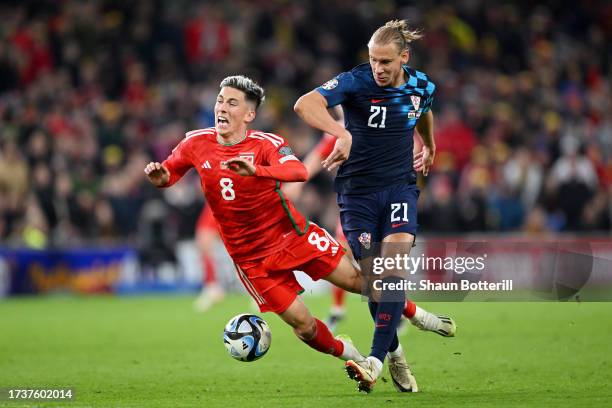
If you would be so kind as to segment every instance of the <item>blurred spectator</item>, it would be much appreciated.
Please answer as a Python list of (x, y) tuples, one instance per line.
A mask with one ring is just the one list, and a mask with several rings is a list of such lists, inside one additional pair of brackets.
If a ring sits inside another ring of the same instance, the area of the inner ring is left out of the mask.
[(562, 147), (563, 155), (554, 163), (549, 175), (549, 194), (555, 198), (556, 204), (565, 218), (564, 230), (582, 230), (582, 215), (586, 205), (594, 195), (598, 187), (598, 179), (592, 163), (588, 158), (578, 152), (579, 148), (577, 140), (571, 136), (567, 136), (562, 139)]
[(503, 167), (503, 175), (504, 181), (512, 192), (520, 198), (523, 208), (527, 209), (533, 208), (537, 201), (542, 187), (543, 179), (543, 172), (541, 164), (538, 162), (538, 158), (525, 147), (520, 147), (514, 152), (512, 157)]
[[(474, 132), (462, 119), (458, 110), (452, 106), (448, 106), (441, 114), (436, 116), (436, 154), (443, 154), (448, 153), (450, 158), (454, 164), (456, 169), (460, 171), (468, 162), (473, 149), (477, 143), (476, 136)], [(438, 164), (434, 163), (434, 170)]]
[(12, 235), (14, 226), (24, 214), (23, 208), (23, 204), (26, 200), (29, 190), (28, 173), (29, 169), (26, 161), (19, 151), (14, 140), (8, 138), (4, 141), (0, 155), (0, 209), (3, 221), (2, 235), (4, 239)]
[[(596, 2), (541, 4), (491, 4), (481, 0), (410, 5), (389, 1), (375, 6), (369, 1), (255, 2), (240, 0), (232, 3), (198, 2), (70, 0), (59, 2), (10, 2), (0, 5), (3, 26), (0, 32), (0, 238), (5, 242), (35, 246), (80, 244), (86, 241), (142, 243), (161, 250), (161, 259), (151, 249), (146, 251), (149, 264), (171, 261), (166, 248), (174, 238), (187, 235), (202, 196), (187, 189), (164, 194), (150, 187), (141, 173), (145, 162), (165, 157), (188, 130), (213, 125), (212, 106), (220, 80), (228, 73), (244, 73), (263, 83), (269, 95), (254, 125), (283, 135), (300, 155), (305, 155), (320, 136), (297, 120), (291, 108), (298, 96), (330, 79), (331, 74), (367, 61), (366, 43), (373, 28), (391, 18), (406, 18), (426, 35), (411, 51), (410, 65), (430, 74), (437, 86), (434, 104), (438, 150), (433, 171), (422, 187), (423, 232), (502, 231), (610, 231), (612, 182), (612, 101), (610, 77), (610, 5)], [(314, 178), (301, 201), (302, 209), (315, 221), (333, 224), (335, 209), (329, 174)], [(163, 238), (143, 240), (143, 234), (159, 234), (158, 214), (169, 215)]]
[(422, 200), (424, 208), (422, 212), (422, 218), (419, 222), (426, 231), (436, 231), (444, 233), (460, 232), (463, 228), (462, 218), (458, 204), (458, 200), (453, 195), (453, 190), (452, 181), (448, 175), (441, 174), (432, 177), (430, 181), (430, 185), (427, 191), (431, 196), (424, 196)]

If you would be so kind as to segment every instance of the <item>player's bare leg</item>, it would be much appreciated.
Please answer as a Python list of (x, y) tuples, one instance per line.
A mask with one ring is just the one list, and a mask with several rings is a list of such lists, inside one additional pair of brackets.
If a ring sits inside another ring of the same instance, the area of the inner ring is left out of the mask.
[[(329, 314), (325, 321), (330, 330), (335, 333), (338, 325), (345, 317), (346, 313), (345, 306), (345, 302), (347, 291), (337, 286), (331, 288), (332, 304), (330, 308)], [(338, 243), (345, 249), (346, 256), (348, 256), (351, 261), (356, 263), (349, 245), (342, 231), (341, 225), (338, 220), (338, 224), (336, 228), (336, 235)]]
[(352, 293), (356, 293), (358, 294), (362, 292), (362, 277), (359, 270), (349, 257), (345, 253), (335, 270), (324, 278), (326, 280), (336, 286)]
[(346, 338), (335, 338), (324, 323), (312, 315), (307, 307), (299, 296), (298, 296), (285, 311), (279, 314), (279, 317), (292, 327), (297, 337), (311, 347), (320, 352), (327, 354), (331, 354), (345, 361), (350, 360), (360, 361), (364, 358), (354, 346), (350, 340)]

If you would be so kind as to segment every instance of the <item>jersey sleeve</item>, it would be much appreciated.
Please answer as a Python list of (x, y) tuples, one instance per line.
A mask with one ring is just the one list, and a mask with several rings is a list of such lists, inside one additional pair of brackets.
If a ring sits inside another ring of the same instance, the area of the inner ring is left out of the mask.
[(295, 156), (291, 148), (284, 139), (276, 135), (270, 134), (266, 134), (272, 141), (265, 141), (262, 150), (263, 159), (261, 165), (257, 165), (256, 176), (270, 178), (281, 181), (305, 181), (308, 175), (305, 167), (301, 161)]
[(176, 146), (168, 157), (162, 164), (167, 168), (170, 173), (170, 177), (168, 183), (162, 187), (169, 187), (176, 183), (193, 165), (193, 164), (185, 150), (186, 141), (184, 140)]
[(315, 89), (327, 100), (328, 107), (332, 107), (343, 103), (352, 93), (355, 81), (354, 76), (351, 72), (344, 72)]
[(429, 80), (427, 86), (426, 90), (428, 94), (427, 98), (425, 99), (422, 111), (422, 113), (426, 113), (430, 111), (433, 101), (433, 95), (435, 91), (435, 87), (436, 88), (434, 83), (430, 81)]
[(283, 164), (288, 161), (299, 161), (299, 159), (295, 156), (293, 151), (286, 141), (282, 138), (278, 136), (274, 135), (280, 142), (275, 143), (271, 143), (265, 142), (262, 150), (263, 156), (263, 165), (270, 166), (275, 166), (281, 164)]
[(328, 133), (324, 133), (322, 138), (316, 146), (315, 149), (320, 158), (325, 158), (330, 155), (333, 150), (335, 143), (337, 139), (332, 135)]

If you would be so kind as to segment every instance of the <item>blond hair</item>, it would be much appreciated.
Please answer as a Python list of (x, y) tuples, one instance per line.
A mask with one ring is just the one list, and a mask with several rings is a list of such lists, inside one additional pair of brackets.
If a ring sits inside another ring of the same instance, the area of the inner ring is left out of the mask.
[(387, 22), (384, 26), (379, 27), (373, 34), (368, 44), (368, 46), (375, 44), (385, 45), (389, 43), (393, 43), (396, 44), (400, 52), (408, 49), (410, 43), (423, 37), (421, 30), (412, 30), (410, 29), (406, 20), (392, 20)]

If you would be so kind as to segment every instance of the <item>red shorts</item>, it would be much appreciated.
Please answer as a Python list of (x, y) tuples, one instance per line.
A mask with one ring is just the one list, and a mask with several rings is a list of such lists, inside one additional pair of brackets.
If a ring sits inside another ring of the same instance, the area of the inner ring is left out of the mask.
[(209, 205), (206, 204), (199, 216), (197, 222), (196, 226), (196, 230), (212, 230), (216, 232), (218, 231), (217, 221), (216, 220)]
[(244, 286), (257, 303), (262, 313), (270, 311), (279, 314), (287, 309), (303, 289), (296, 279), (294, 271), (299, 270), (304, 272), (312, 279), (316, 281), (327, 276), (336, 269), (344, 253), (343, 249), (338, 243), (326, 230), (311, 222), (307, 232), (299, 237), (294, 230), (287, 238), (292, 241), (284, 248), (264, 258), (251, 261), (245, 261), (236, 264), (237, 273)]

